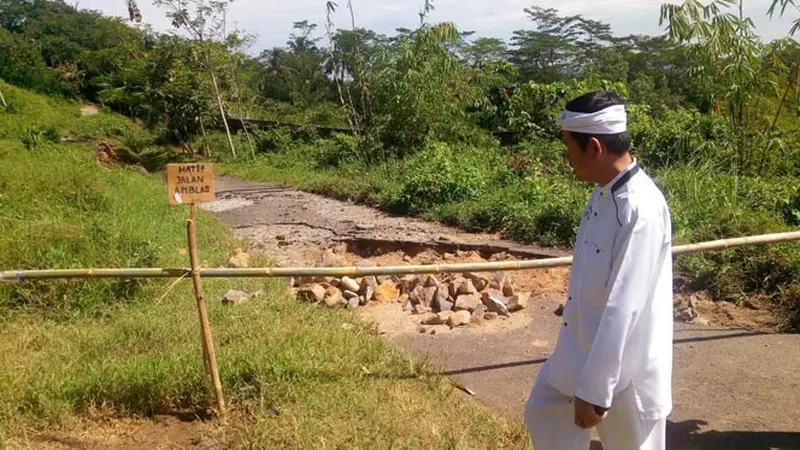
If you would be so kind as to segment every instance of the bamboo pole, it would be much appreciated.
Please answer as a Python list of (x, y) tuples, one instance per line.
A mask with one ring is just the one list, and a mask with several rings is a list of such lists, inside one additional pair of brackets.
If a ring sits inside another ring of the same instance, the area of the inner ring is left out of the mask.
[[(378, 275), (424, 274), (507, 271), (562, 267), (571, 265), (573, 257), (561, 257), (535, 260), (508, 261), (485, 263), (473, 263), (407, 266), (360, 267), (299, 268), (211, 268), (199, 270), (199, 275), (204, 278), (283, 278), (305, 276), (354, 276), (358, 277)], [(15, 282), (39, 279), (80, 278), (177, 278), (193, 272), (189, 268), (124, 268), (122, 269), (72, 269), (50, 270), (15, 270), (0, 272), (0, 281)], [(673, 247), (673, 256), (746, 246), (784, 243), (800, 240), (800, 231), (789, 232), (719, 240), (678, 246)]]
[(224, 418), (225, 414), (225, 404), (222, 390), (211, 332), (203, 292), (197, 244), (196, 215), (196, 205), (191, 203), (190, 210), (190, 217), (187, 221), (187, 232), (192, 276), (199, 316), (201, 328), (201, 338), (206, 372), (211, 378), (217, 404), (218, 414)]

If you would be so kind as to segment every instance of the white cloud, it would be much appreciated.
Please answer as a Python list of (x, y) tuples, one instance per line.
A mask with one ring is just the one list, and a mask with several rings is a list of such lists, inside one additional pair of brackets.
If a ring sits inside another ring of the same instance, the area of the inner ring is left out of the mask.
[[(553, 7), (563, 14), (581, 14), (588, 18), (609, 23), (616, 35), (639, 34), (661, 34), (663, 29), (658, 23), (661, 0), (498, 0), (435, 0), (435, 9), (429, 20), (434, 22), (449, 21), (456, 23), (460, 29), (475, 31), (477, 35), (508, 38), (514, 30), (531, 28), (523, 9), (535, 3), (543, 7)], [(262, 0), (238, 0), (233, 3), (229, 16), (231, 26), (259, 36), (253, 52), (266, 48), (284, 45), (295, 21), (308, 20), (319, 25), (322, 32), (325, 20), (325, 0), (298, 0), (283, 2), (269, 2)], [(358, 25), (388, 34), (400, 27), (413, 28), (419, 24), (418, 13), (423, 0), (353, 0)], [(745, 14), (752, 17), (761, 35), (767, 40), (783, 36), (790, 26), (790, 18), (776, 18), (770, 21), (766, 14), (767, 2), (745, 2)], [(124, 17), (128, 14), (123, 0), (80, 0), (79, 7), (100, 10), (107, 14)], [(163, 10), (152, 6), (152, 0), (138, 0), (145, 21), (160, 30), (168, 29), (169, 25)], [(347, 0), (338, 0), (340, 8), (333, 17), (334, 25), (345, 28), (350, 26), (350, 17), (346, 7)]]

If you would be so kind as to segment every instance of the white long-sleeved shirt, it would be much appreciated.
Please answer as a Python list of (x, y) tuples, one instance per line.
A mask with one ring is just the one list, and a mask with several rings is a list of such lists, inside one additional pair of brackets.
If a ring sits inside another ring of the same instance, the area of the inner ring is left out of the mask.
[(605, 408), (611, 407), (615, 395), (632, 384), (642, 419), (659, 420), (670, 414), (672, 407), (671, 377), (672, 373), (673, 306), (671, 218), (664, 195), (635, 161), (607, 185), (596, 187), (584, 212), (576, 242), (568, 296), (563, 315), (563, 325), (555, 349), (548, 362), (550, 366), (548, 382), (565, 395), (578, 398)]

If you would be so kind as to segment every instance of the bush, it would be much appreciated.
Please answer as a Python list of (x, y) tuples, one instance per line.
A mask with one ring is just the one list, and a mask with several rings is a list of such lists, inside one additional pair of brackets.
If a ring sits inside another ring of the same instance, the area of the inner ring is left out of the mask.
[(260, 153), (272, 153), (272, 152), (288, 150), (292, 143), (292, 138), (290, 134), (282, 129), (274, 129), (270, 130), (257, 130), (251, 133), (257, 150)]
[(429, 145), (410, 160), (398, 202), (406, 210), (415, 214), (420, 213), (439, 205), (474, 199), (481, 194), (489, 179), (489, 175), (485, 163), (462, 153), (457, 155), (452, 148), (446, 144), (440, 143), (434, 143)]

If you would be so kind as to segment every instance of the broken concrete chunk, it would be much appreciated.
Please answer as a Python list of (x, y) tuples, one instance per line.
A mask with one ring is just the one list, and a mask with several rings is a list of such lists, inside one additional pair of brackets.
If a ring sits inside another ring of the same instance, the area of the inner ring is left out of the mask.
[(225, 305), (234, 305), (242, 303), (247, 301), (250, 297), (247, 293), (237, 290), (229, 290), (223, 297), (222, 303)]
[(490, 312), (495, 312), (501, 315), (506, 316), (510, 314), (506, 305), (508, 301), (502, 294), (502, 293), (493, 289), (491, 289), (484, 293), (483, 294), (482, 299), (484, 304)]
[(377, 280), (373, 277), (365, 277), (361, 282), (360, 287), (358, 291), (359, 296), (365, 299), (367, 303), (371, 301), (374, 297), (375, 290), (377, 287)]
[(438, 288), (435, 286), (432, 286), (423, 288), (423, 293), (422, 304), (427, 307), (430, 307), (434, 298)]
[(469, 295), (478, 293), (478, 291), (471, 280), (465, 279), (459, 284), (456, 290), (456, 297), (463, 295)]
[(515, 312), (519, 311), (528, 307), (528, 305), (530, 294), (528, 293), (522, 293), (513, 295), (509, 299), (508, 308), (509, 312)]
[(447, 323), (451, 328), (454, 328), (467, 325), (471, 322), (471, 314), (467, 311), (459, 311), (451, 315)]
[(457, 298), (454, 306), (454, 310), (458, 311), (465, 310), (470, 312), (470, 313), (474, 311), (481, 302), (481, 299), (478, 294), (467, 294), (465, 295), (461, 295)]
[(431, 312), (431, 308), (427, 307), (423, 306), (425, 305), (418, 304), (413, 307), (413, 313), (417, 315), (422, 315)]

